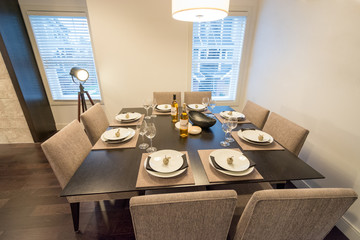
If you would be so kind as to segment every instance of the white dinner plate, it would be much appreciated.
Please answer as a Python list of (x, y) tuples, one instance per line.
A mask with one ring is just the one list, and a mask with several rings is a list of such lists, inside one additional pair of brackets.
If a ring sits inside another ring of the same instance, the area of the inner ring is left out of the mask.
[(228, 118), (233, 117), (240, 119), (238, 118), (243, 119), (245, 119), (245, 115), (242, 113), (235, 111), (222, 111), (221, 113), (220, 111), (220, 116), (226, 119), (230, 119)]
[[(128, 112), (130, 113), (125, 113), (120, 114), (115, 117), (116, 120), (122, 122), (130, 122), (135, 121), (141, 118), (141, 114), (136, 112), (132, 113)], [(128, 116), (126, 115), (128, 114)]]
[(210, 158), (210, 155), (209, 158), (209, 162), (212, 167), (216, 170), (224, 174), (231, 176), (245, 176), (253, 172), (254, 168), (255, 167), (251, 167), (243, 171), (237, 172), (221, 170), (222, 169), (218, 169), (214, 167)]
[(156, 108), (162, 111), (171, 111), (171, 105), (169, 104), (160, 104), (159, 106), (158, 104)]
[[(265, 143), (270, 141), (271, 137), (271, 135), (270, 135), (265, 132), (258, 130), (243, 130), (242, 133), (243, 137), (249, 140), (254, 142)], [(259, 138), (262, 134), (263, 138), (261, 141)]]
[[(180, 169), (184, 162), (183, 157), (182, 158), (183, 153), (173, 150), (161, 150), (148, 155), (151, 157), (150, 160), (149, 164), (151, 168), (158, 172), (163, 173), (169, 173), (174, 172)], [(168, 164), (164, 164), (162, 160), (166, 157), (170, 157)]]
[[(104, 133), (103, 135), (106, 140), (120, 140), (126, 138), (128, 135), (129, 137), (130, 132), (128, 128), (114, 128), (115, 129), (111, 129), (105, 132)], [(119, 129), (120, 129), (119, 133), (121, 134), (118, 136), (116, 136), (116, 131), (117, 133)]]
[(206, 108), (207, 107), (202, 104), (190, 104), (188, 105), (187, 105), (189, 109), (199, 111), (204, 111)]
[(129, 140), (135, 136), (136, 131), (133, 129), (129, 128), (127, 129), (131, 132), (130, 133), (126, 138), (118, 140), (110, 140), (108, 141), (104, 136), (104, 134), (101, 135), (101, 140), (105, 142), (113, 144), (125, 142)]
[[(250, 164), (249, 160), (244, 156), (241, 152), (229, 149), (221, 149), (211, 152), (210, 156), (213, 156), (215, 161), (221, 167), (229, 171), (231, 171), (238, 172), (243, 171), (249, 168)], [(230, 157), (234, 158), (232, 164), (229, 164), (227, 160)]]
[(144, 162), (144, 167), (147, 172), (151, 175), (155, 176), (156, 177), (165, 178), (169, 178), (177, 176), (181, 174), (186, 171), (187, 168), (179, 170), (174, 172), (168, 173), (163, 173), (152, 171), (146, 169), (147, 162), (147, 158)]
[[(270, 138), (268, 142), (258, 142), (252, 141), (248, 139), (243, 136), (243, 131), (239, 130), (237, 133), (240, 139), (241, 138), (243, 140), (252, 144), (259, 145), (267, 145), (271, 144), (274, 140), (272, 136), (270, 136)], [(246, 129), (245, 131), (247, 131)]]

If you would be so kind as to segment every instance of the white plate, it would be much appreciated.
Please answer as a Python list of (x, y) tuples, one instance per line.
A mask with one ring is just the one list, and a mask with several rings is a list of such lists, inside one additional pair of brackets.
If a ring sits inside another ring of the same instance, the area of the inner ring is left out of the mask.
[(205, 106), (201, 104), (190, 104), (189, 103), (188, 108), (199, 111), (202, 111), (206, 109), (206, 106)]
[[(135, 121), (141, 118), (141, 114), (136, 112), (132, 113), (124, 113), (120, 114), (115, 117), (116, 120), (121, 122), (134, 121)], [(126, 115), (129, 114), (129, 116), (127, 119)]]
[(159, 104), (161, 105), (157, 105), (157, 108), (162, 111), (171, 111), (171, 105), (169, 104)]
[[(245, 115), (242, 113), (234, 111), (222, 111), (221, 113), (220, 111), (220, 116), (221, 116), (226, 119), (230, 118), (231, 117), (241, 118), (245, 119)], [(232, 112), (232, 115), (231, 115), (228, 113)]]
[[(149, 164), (151, 168), (158, 172), (163, 173), (170, 173), (179, 170), (181, 166), (182, 166), (184, 162), (183, 160), (182, 153), (174, 150), (161, 150), (148, 155), (151, 157), (150, 160)], [(169, 162), (166, 166), (163, 162), (163, 159), (166, 157), (170, 157)]]
[[(103, 135), (106, 140), (120, 140), (126, 138), (130, 133), (130, 132), (128, 128), (113, 128), (115, 129), (111, 129), (105, 132), (104, 133)], [(121, 130), (119, 132), (120, 134), (117, 138), (116, 133), (118, 130), (119, 129)]]
[(147, 172), (151, 175), (155, 176), (156, 177), (165, 178), (169, 178), (177, 176), (181, 174), (186, 171), (187, 168), (179, 170), (174, 172), (168, 173), (163, 173), (151, 171), (146, 169), (147, 162), (147, 158), (144, 162), (144, 167)]
[[(213, 152), (209, 155), (214, 157), (214, 159), (219, 166), (229, 171), (231, 171), (238, 172), (243, 171), (249, 168), (250, 164), (249, 160), (244, 156), (241, 152), (229, 149), (220, 149), (213, 151)], [(228, 164), (227, 160), (229, 157), (233, 157), (233, 162), (232, 164)]]
[[(177, 122), (175, 125), (176, 128), (179, 129), (180, 129), (180, 122)], [(190, 129), (191, 126), (192, 128), (192, 125), (189, 121), (188, 125), (188, 129)]]
[(243, 136), (243, 132), (241, 130), (237, 132), (237, 133), (240, 139), (241, 138), (243, 140), (252, 144), (259, 145), (267, 145), (271, 144), (274, 140), (273, 137), (270, 136), (270, 140), (267, 142), (256, 142), (249, 140)]
[(211, 161), (210, 156), (209, 157), (209, 162), (212, 167), (216, 170), (224, 174), (232, 176), (245, 176), (251, 173), (254, 169), (254, 167), (251, 167), (246, 170), (238, 172), (228, 171), (221, 170), (214, 167)]
[[(271, 136), (265, 132), (258, 130), (245, 130), (241, 132), (243, 133), (242, 134), (245, 139), (255, 142), (264, 143), (269, 142), (271, 138)], [(260, 141), (259, 137), (261, 134), (263, 137), (262, 141), (261, 139)]]
[(105, 142), (113, 144), (125, 142), (134, 137), (136, 132), (134, 129), (129, 128), (127, 129), (131, 132), (130, 133), (126, 138), (119, 140), (111, 141), (107, 141), (105, 137), (104, 138), (104, 134), (101, 135), (101, 140)]

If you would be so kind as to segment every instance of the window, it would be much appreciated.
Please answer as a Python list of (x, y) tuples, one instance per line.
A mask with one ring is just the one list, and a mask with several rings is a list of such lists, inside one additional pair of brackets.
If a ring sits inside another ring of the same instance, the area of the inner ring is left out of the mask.
[(77, 100), (78, 96), (79, 86), (72, 82), (72, 78), (69, 74), (72, 67), (78, 67), (86, 69), (89, 73), (89, 78), (84, 85), (85, 88), (90, 94), (93, 99), (101, 99), (93, 56), (91, 41), (89, 33), (87, 18), (84, 16), (74, 16), (68, 13), (59, 15), (52, 13), (46, 14), (28, 13), (33, 35), (36, 41), (37, 49), (41, 59), (40, 65), (42, 65), (51, 94), (52, 100)]
[(236, 96), (239, 76), (240, 64), (244, 40), (247, 16), (230, 16), (225, 19), (211, 22), (203, 22), (193, 23), (192, 63), (191, 91), (211, 91), (214, 100), (221, 101), (236, 101)]

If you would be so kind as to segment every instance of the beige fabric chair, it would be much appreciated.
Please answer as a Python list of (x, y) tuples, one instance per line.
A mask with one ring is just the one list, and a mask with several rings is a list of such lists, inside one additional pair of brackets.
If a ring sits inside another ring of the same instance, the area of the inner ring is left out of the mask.
[(109, 122), (104, 111), (101, 106), (100, 103), (96, 103), (96, 104), (83, 113), (80, 117), (83, 124), (85, 128), (85, 130), (89, 138), (92, 145), (94, 145), (109, 126)]
[(249, 100), (248, 100), (242, 112), (248, 120), (250, 120), (254, 125), (260, 129), (262, 129), (270, 112), (269, 110)]
[(259, 191), (254, 194), (246, 206), (237, 227), (236, 232), (231, 229), (229, 234), (232, 240), (261, 240), (266, 239), (289, 240), (317, 240), (323, 239), (357, 198), (357, 194), (351, 189), (331, 188), (327, 189), (294, 189), (272, 190)]
[(201, 104), (204, 97), (208, 97), (210, 100), (212, 95), (211, 92), (212, 91), (202, 91), (200, 92), (184, 92), (184, 102), (187, 104)]
[(218, 239), (225, 240), (228, 233), (230, 223), (234, 210), (236, 202), (236, 191), (228, 190), (226, 191), (207, 191), (154, 195), (133, 197), (130, 201), (130, 208), (135, 234), (137, 240), (166, 239), (184, 239), (188, 240), (209, 239), (215, 240)]
[(153, 98), (156, 99), (157, 104), (171, 104), (173, 100), (173, 94), (176, 94), (176, 100), (180, 107), (181, 105), (181, 92), (153, 92)]
[(264, 126), (263, 130), (271, 135), (278, 142), (290, 151), (296, 155), (298, 155), (309, 133), (309, 131), (285, 118), (273, 112), (272, 112), (269, 117)]
[[(80, 123), (76, 119), (69, 124), (53, 136), (43, 143), (41, 145), (43, 151), (52, 169), (60, 184), (63, 189), (91, 150), (92, 146)], [(116, 199), (128, 199), (139, 194), (136, 192), (130, 192), (128, 193), (104, 194), (74, 196), (66, 198), (70, 204), (73, 216), (74, 224), (74, 230), (78, 231), (79, 213), (79, 203), (83, 202)]]

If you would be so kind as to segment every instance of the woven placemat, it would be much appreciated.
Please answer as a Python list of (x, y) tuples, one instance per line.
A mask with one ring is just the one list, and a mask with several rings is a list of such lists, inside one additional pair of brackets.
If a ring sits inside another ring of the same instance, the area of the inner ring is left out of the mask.
[(142, 115), (139, 120), (133, 122), (125, 123), (117, 121), (115, 118), (111, 121), (109, 126), (112, 127), (120, 127), (133, 126), (137, 125), (142, 124), (143, 120), (144, 120), (145, 114), (142, 114)]
[(101, 138), (98, 140), (92, 148), (92, 150), (99, 150), (114, 149), (133, 148), (137, 147), (136, 146), (139, 135), (139, 131), (137, 129), (134, 136), (131, 140), (122, 143), (110, 144), (105, 142), (101, 140)]
[(147, 157), (148, 157), (149, 153), (146, 153), (142, 154), (142, 158), (140, 163), (138, 175), (136, 184), (136, 188), (157, 187), (171, 186), (180, 185), (194, 185), (195, 183), (192, 171), (191, 164), (187, 151), (182, 151), (183, 154), (186, 154), (186, 156), (188, 163), (188, 167), (186, 171), (179, 175), (175, 177), (167, 178), (161, 178), (150, 175), (146, 170), (144, 166), (144, 162)]
[[(220, 114), (216, 113), (214, 114), (216, 117), (220, 122), (220, 123), (224, 123), (225, 118), (224, 120), (223, 116), (222, 118)], [(239, 124), (243, 124), (250, 123), (252, 122), (246, 119), (243, 120), (239, 120), (238, 123)]]
[(284, 150), (284, 148), (279, 144), (275, 141), (272, 143), (268, 145), (257, 145), (249, 143), (239, 138), (237, 131), (234, 132), (231, 133), (231, 134), (234, 139), (240, 146), (242, 150), (247, 151), (266, 150)]
[[(220, 172), (210, 165), (209, 161), (209, 157), (210, 153), (218, 149), (211, 149), (207, 150), (197, 150), (203, 165), (209, 182), (212, 183), (228, 181), (235, 181), (254, 180), (258, 180), (263, 179), (262, 175), (256, 170), (256, 165), (254, 170), (249, 174), (245, 176), (230, 176)], [(236, 150), (242, 152), (238, 149), (233, 149), (231, 150)]]

